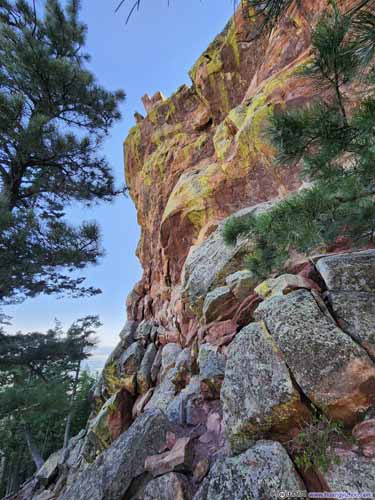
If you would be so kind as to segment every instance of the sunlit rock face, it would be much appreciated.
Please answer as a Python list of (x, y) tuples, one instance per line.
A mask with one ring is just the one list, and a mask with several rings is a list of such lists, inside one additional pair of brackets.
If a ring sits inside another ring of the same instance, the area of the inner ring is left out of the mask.
[(296, 75), (311, 55), (311, 30), (327, 2), (313, 1), (293, 2), (272, 32), (258, 35), (262, 19), (255, 20), (252, 9), (240, 8), (226, 27), (196, 62), (190, 73), (192, 83), (191, 87), (183, 86), (167, 100), (160, 94), (143, 99), (149, 112), (144, 119), (140, 118), (125, 141), (125, 172), (130, 194), (135, 202), (142, 232), (137, 252), (144, 270), (143, 278), (128, 301), (128, 311), (134, 320), (152, 316), (167, 324), (177, 320), (180, 329), (187, 320), (184, 305), (176, 306), (181, 296), (179, 287), (181, 283), (186, 257), (194, 245), (198, 245), (212, 233), (223, 218), (243, 208), (282, 197), (299, 187), (298, 168), (277, 168), (272, 161), (274, 152), (264, 132), (267, 119), (275, 108), (287, 106), (300, 106), (312, 98), (317, 92), (306, 79)]

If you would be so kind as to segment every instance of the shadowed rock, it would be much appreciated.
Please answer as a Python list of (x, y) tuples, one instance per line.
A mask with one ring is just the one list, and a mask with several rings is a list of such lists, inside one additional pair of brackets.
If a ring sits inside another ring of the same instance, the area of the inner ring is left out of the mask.
[(342, 329), (349, 334), (367, 350), (371, 356), (375, 357), (375, 293), (359, 292), (331, 291), (333, 292), (328, 292), (327, 297), (333, 313), (336, 320)]
[(153, 363), (157, 352), (154, 344), (150, 344), (147, 348), (139, 369), (137, 373), (137, 389), (140, 394), (144, 394), (150, 389), (152, 384), (151, 373)]
[(88, 466), (76, 475), (67, 489), (61, 496), (61, 500), (118, 500), (124, 497), (133, 480), (144, 473), (144, 463), (147, 456), (157, 453), (166, 442), (166, 434), (169, 429), (168, 421), (160, 410), (152, 410), (141, 415), (126, 432), (121, 435), (94, 463)]
[(138, 500), (191, 500), (192, 496), (191, 487), (188, 480), (184, 475), (176, 473), (170, 473), (151, 481), (147, 486), (143, 494)]

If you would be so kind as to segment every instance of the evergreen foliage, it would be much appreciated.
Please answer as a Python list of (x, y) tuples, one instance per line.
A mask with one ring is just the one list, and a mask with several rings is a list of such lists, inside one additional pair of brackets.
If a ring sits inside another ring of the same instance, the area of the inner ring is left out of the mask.
[[(375, 221), (375, 112), (375, 67), (372, 61), (372, 55), (375, 50), (375, 14), (371, 11), (360, 11), (354, 16), (341, 13), (333, 1), (331, 8), (319, 21), (312, 38), (314, 57), (310, 64), (301, 71), (303, 75), (309, 75), (319, 88), (325, 91), (326, 98), (312, 101), (305, 109), (289, 109), (276, 112), (271, 119), (267, 133), (278, 153), (275, 161), (282, 166), (300, 163), (303, 177), (309, 185), (260, 216), (229, 220), (224, 229), (224, 237), (227, 243), (232, 244), (239, 235), (248, 235), (254, 240), (254, 250), (248, 259), (249, 268), (258, 275), (260, 279), (281, 268), (292, 252), (308, 253), (314, 249), (324, 249), (335, 243), (341, 235), (351, 239), (353, 246), (374, 241)], [(354, 107), (346, 96), (345, 87), (350, 84), (364, 88), (360, 102)], [(361, 19), (367, 19), (366, 23), (361, 24)]]
[(94, 333), (100, 325), (96, 317), (86, 317), (76, 321), (65, 333), (58, 323), (45, 334), (37, 333), (10, 335), (0, 335), (0, 448), (5, 461), (5, 473), (0, 485), (0, 495), (17, 489), (43, 462), (50, 454), (64, 447), (65, 436), (71, 437), (85, 427), (91, 410), (90, 395), (95, 379), (87, 372), (81, 369), (81, 362), (88, 358), (95, 343)]
[(95, 264), (102, 253), (99, 228), (95, 222), (74, 226), (65, 221), (66, 210), (74, 201), (88, 205), (101, 201), (110, 201), (120, 191), (116, 189), (110, 167), (99, 150), (112, 125), (120, 118), (118, 106), (125, 96), (122, 91), (110, 92), (100, 86), (86, 66), (89, 57), (84, 51), (86, 28), (79, 20), (80, 1), (69, 0), (64, 9), (58, 0), (46, 0), (43, 16), (39, 16), (32, 3), (25, 0), (0, 0), (0, 300), (5, 301), (21, 299), (41, 293), (55, 293), (70, 292), (74, 295), (99, 293), (97, 289), (82, 287), (83, 278), (70, 275), (71, 271), (84, 268), (88, 264)]

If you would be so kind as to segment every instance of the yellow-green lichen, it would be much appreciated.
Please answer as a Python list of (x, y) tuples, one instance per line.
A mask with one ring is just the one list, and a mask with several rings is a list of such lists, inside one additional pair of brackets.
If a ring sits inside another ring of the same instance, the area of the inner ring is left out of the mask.
[(145, 186), (151, 186), (155, 180), (155, 172), (157, 175), (158, 179), (162, 180), (164, 176), (166, 169), (165, 167), (167, 162), (168, 156), (174, 151), (183, 148), (183, 144), (184, 144), (191, 140), (189, 135), (182, 132), (178, 132), (180, 126), (174, 128), (174, 130), (169, 130), (169, 135), (166, 137), (166, 129), (162, 130), (152, 135), (152, 141), (156, 148), (152, 153), (148, 155), (143, 164), (140, 173), (142, 179)]
[[(275, 75), (271, 76), (262, 86), (247, 105), (243, 104), (241, 111), (237, 110), (237, 126), (239, 126), (239, 130), (235, 138), (240, 154), (243, 160), (247, 160), (242, 163), (247, 167), (249, 163), (248, 160), (260, 154), (267, 160), (273, 157), (274, 151), (271, 145), (267, 139), (264, 132), (268, 117), (273, 113), (274, 105), (271, 98), (274, 91), (283, 88), (288, 80), (300, 71), (300, 64), (296, 67), (288, 68)], [(240, 123), (243, 118), (243, 124)]]
[(140, 157), (139, 152), (141, 140), (141, 133), (140, 126), (136, 125), (130, 130), (127, 138), (124, 144), (126, 154), (126, 158), (127, 157), (131, 156), (135, 161), (138, 167), (140, 168), (142, 164), (142, 161)]
[(162, 121), (166, 122), (172, 118), (176, 111), (176, 108), (173, 100), (173, 96), (163, 101), (158, 104), (148, 113), (147, 118), (152, 124), (157, 125)]
[(113, 362), (106, 366), (103, 372), (103, 378), (105, 387), (108, 394), (113, 395), (121, 388), (122, 384), (121, 378), (117, 375), (117, 365), (115, 360)]
[(210, 208), (209, 203), (212, 193), (212, 177), (220, 171), (220, 167), (216, 164), (209, 164), (195, 170), (184, 173), (177, 182), (170, 196), (163, 214), (162, 222), (173, 215), (178, 212), (184, 212), (197, 230), (201, 228), (207, 222), (210, 215)]
[(217, 128), (215, 134), (213, 138), (214, 146), (217, 158), (224, 161), (225, 156), (229, 149), (237, 132), (244, 122), (246, 118), (247, 112), (244, 106), (240, 105), (230, 111), (227, 117), (223, 121)]

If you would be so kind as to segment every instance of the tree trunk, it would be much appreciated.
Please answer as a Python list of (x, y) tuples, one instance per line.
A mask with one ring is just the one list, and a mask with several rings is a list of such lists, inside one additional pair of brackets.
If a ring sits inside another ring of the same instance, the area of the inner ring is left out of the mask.
[(25, 428), (25, 435), (29, 451), (31, 455), (33, 461), (38, 471), (42, 467), (44, 463), (44, 461), (39, 450), (35, 445), (32, 440), (32, 438), (29, 429)]
[(66, 451), (68, 444), (70, 436), (71, 425), (72, 419), (72, 415), (73, 405), (76, 397), (77, 389), (79, 378), (80, 373), (81, 361), (79, 361), (77, 365), (74, 382), (69, 406), (69, 413), (66, 422), (64, 437), (63, 449)]
[(3, 487), (3, 484), (5, 475), (6, 457), (4, 452), (0, 450), (0, 491), (5, 490)]
[(67, 448), (70, 436), (70, 432), (72, 419), (72, 407), (71, 409), (72, 404), (71, 402), (70, 406), (70, 410), (69, 413), (67, 417), (65, 429), (64, 438), (64, 442), (63, 446), (64, 450)]

